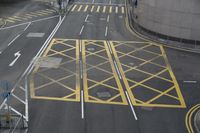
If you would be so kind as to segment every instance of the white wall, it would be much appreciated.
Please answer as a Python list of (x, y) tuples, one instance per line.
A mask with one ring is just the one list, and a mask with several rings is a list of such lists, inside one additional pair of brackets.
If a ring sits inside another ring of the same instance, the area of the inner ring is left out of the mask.
[(138, 17), (138, 18), (137, 22), (146, 29), (170, 36), (194, 40), (200, 40), (200, 0), (138, 0), (138, 6), (134, 10)]

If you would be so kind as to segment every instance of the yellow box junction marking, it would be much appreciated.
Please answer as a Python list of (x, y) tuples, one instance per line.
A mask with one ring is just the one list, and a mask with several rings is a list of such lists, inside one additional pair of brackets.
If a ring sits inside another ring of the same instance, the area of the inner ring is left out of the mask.
[[(115, 41), (93, 40), (62, 39), (61, 39), (53, 39), (42, 57), (49, 57), (62, 58), (62, 62), (58, 68), (44, 68), (39, 64), (36, 65), (31, 75), (30, 82), (30, 86), (31, 98), (51, 100), (74, 101), (80, 101), (80, 70), (79, 66), (80, 60), (78, 56), (82, 56), (83, 71), (83, 82), (84, 98), (85, 102), (108, 104), (128, 105), (123, 88), (127, 91), (133, 105), (137, 106), (158, 107), (181, 108), (186, 107), (185, 103), (178, 84), (171, 68), (164, 50), (162, 46), (157, 45), (146, 42), (126, 41)], [(116, 71), (112, 57), (112, 54), (117, 63), (122, 78), (121, 82)], [(113, 52), (111, 53), (107, 44), (109, 43)], [(81, 44), (82, 50), (81, 54), (79, 48)], [(54, 88), (58, 89), (55, 92)], [(123, 87), (122, 83), (126, 86)], [(70, 70), (74, 68), (76, 70)], [(64, 92), (61, 95), (60, 92)]]
[[(49, 57), (62, 58), (62, 61), (58, 68), (42, 68), (40, 63), (37, 64), (37, 61), (35, 67), (31, 75), (30, 82), (30, 88), (31, 98), (38, 99), (54, 100), (71, 101), (80, 101), (80, 91), (79, 70), (79, 51), (78, 42), (77, 40), (63, 39), (53, 39), (52, 41), (43, 55), (42, 58)], [(62, 46), (62, 49), (58, 48)]]
[[(111, 44), (112, 50), (114, 51), (114, 55), (118, 65), (121, 73), (127, 90), (131, 98), (132, 104), (138, 106), (161, 107), (166, 107), (185, 108), (186, 106), (178, 84), (170, 66), (166, 55), (162, 46), (158, 46), (153, 44), (145, 43), (126, 42), (112, 41)], [(170, 86), (167, 88), (163, 88), (163, 86), (155, 87), (151, 87), (158, 83), (163, 82)], [(145, 68), (144, 66), (153, 66), (155, 70), (151, 71)], [(125, 62), (123, 61), (127, 59), (135, 61), (133, 64), (129, 65), (127, 61)], [(142, 76), (140, 75), (148, 75), (139, 81), (135, 81)], [(176, 101), (174, 104), (174, 102), (164, 103), (169, 100)], [(158, 60), (163, 63), (164, 61), (164, 65), (157, 62)], [(135, 79), (129, 75), (136, 75)], [(153, 72), (158, 69), (161, 69), (156, 72)], [(150, 49), (155, 48), (157, 51)], [(138, 55), (141, 51), (142, 55)], [(135, 62), (136, 66), (132, 66)], [(144, 57), (146, 53), (148, 56)], [(140, 73), (137, 76), (136, 73)], [(162, 76), (163, 73), (166, 76)], [(128, 50), (130, 51), (123, 51)]]
[[(83, 44), (83, 54), (84, 74), (84, 83), (85, 101), (88, 102), (98, 103), (111, 104), (116, 104), (127, 105), (127, 102), (120, 81), (114, 68), (114, 65), (106, 43), (105, 41), (100, 41), (84, 40), (82, 44)], [(107, 92), (110, 96), (106, 98), (97, 97), (98, 93), (103, 93)], [(98, 60), (103, 60), (98, 63), (92, 64), (94, 63), (86, 60), (91, 59), (91, 58), (96, 61), (98, 62)], [(97, 48), (92, 52), (88, 50), (86, 49), (93, 48), (95, 48), (93, 47)], [(111, 85), (106, 82), (111, 82), (112, 79), (113, 83), (115, 83)], [(100, 75), (101, 77), (102, 75), (103, 79), (99, 79)], [(106, 68), (104, 67), (101, 66), (106, 65)], [(111, 71), (108, 70), (112, 69), (111, 70)]]

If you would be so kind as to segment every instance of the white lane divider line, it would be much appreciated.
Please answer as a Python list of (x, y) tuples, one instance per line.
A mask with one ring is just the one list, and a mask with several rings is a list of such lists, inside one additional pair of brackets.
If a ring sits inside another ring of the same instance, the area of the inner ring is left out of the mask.
[(83, 25), (80, 31), (79, 35), (81, 35), (83, 31), (84, 27), (84, 25)]
[(110, 19), (110, 15), (108, 15), (107, 17), (107, 21), (108, 23)]
[(182, 81), (185, 83), (197, 83), (197, 81), (194, 81), (191, 80), (187, 81)]
[(82, 51), (82, 45), (80, 43), (80, 54)]
[(118, 74), (119, 78), (122, 79), (121, 75), (119, 71), (119, 69), (117, 65), (116, 61), (114, 61), (114, 64)]
[(135, 119), (135, 120), (139, 120), (138, 119), (136, 115), (135, 111), (132, 104), (130, 100), (130, 98), (126, 90), (125, 93), (126, 95), (130, 106)]
[(11, 42), (9, 42), (8, 46), (10, 46), (15, 40), (21, 36), (21, 34), (17, 35)]
[(84, 119), (84, 93), (82, 89), (81, 92), (81, 118)]
[(30, 21), (26, 27), (25, 27), (24, 31), (28, 30), (27, 29), (31, 24), (31, 23)]
[(89, 16), (89, 15), (88, 13), (85, 19), (85, 22), (89, 22), (87, 21)]
[(108, 27), (106, 26), (105, 34), (105, 38), (107, 36), (108, 32)]
[(83, 79), (83, 72), (82, 65), (82, 61), (80, 60), (79, 64), (80, 62), (80, 69), (81, 79)]
[(112, 55), (112, 52), (110, 44), (108, 43), (109, 50)]

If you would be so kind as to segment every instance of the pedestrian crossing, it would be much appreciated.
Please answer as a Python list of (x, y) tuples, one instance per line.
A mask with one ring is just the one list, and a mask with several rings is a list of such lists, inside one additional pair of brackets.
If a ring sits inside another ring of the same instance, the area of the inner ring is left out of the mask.
[(26, 21), (31, 20), (35, 18), (37, 18), (50, 15), (54, 14), (56, 11), (52, 9), (46, 9), (44, 10), (39, 10), (32, 12), (27, 13), (16, 16), (7, 17), (5, 20), (6, 23), (14, 23)]
[(82, 4), (76, 4), (71, 8), (71, 12), (85, 12), (100, 13), (107, 13), (112, 14), (110, 13), (120, 14), (124, 14), (125, 12), (125, 7), (122, 5), (97, 5), (87, 4), (89, 5), (85, 4), (81, 5)]

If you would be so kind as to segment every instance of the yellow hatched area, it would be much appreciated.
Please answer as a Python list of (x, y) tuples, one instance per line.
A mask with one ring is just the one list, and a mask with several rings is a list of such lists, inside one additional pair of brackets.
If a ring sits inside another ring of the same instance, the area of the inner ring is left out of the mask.
[[(36, 61), (36, 66), (33, 71), (30, 78), (30, 88), (31, 98), (38, 99), (52, 100), (73, 101), (80, 101), (80, 91), (79, 70), (79, 51), (78, 42), (77, 40), (63, 39), (53, 39), (52, 41), (43, 55), (39, 60), (41, 61)], [(52, 60), (61, 60), (60, 64), (58, 66), (54, 67), (50, 67), (48, 66), (49, 62), (47, 62), (51, 59)]]
[(131, 98), (132, 103), (137, 106), (160, 107), (169, 107), (182, 108), (186, 107), (185, 103), (178, 84), (176, 79), (173, 73), (171, 68), (164, 50), (162, 46), (157, 45), (145, 42), (117, 41), (111, 41), (111, 45), (116, 60), (123, 78), (124, 84), (125, 82), (126, 89)]
[(106, 41), (105, 41), (84, 40), (83, 41), (82, 45), (83, 47), (83, 58), (84, 76), (83, 74), (84, 82), (84, 92), (85, 96), (84, 97), (86, 102), (98, 103), (111, 104), (116, 104), (127, 105), (127, 103), (124, 92), (123, 91), (122, 86), (115, 70), (113, 62), (107, 46)]
[(57, 12), (53, 9), (43, 9), (45, 10), (40, 10), (34, 11), (27, 13), (21, 14), (23, 15), (12, 16), (5, 18), (5, 22), (8, 23), (14, 23), (26, 21), (31, 20), (35, 18), (38, 18), (42, 16), (47, 16), (55, 14)]

